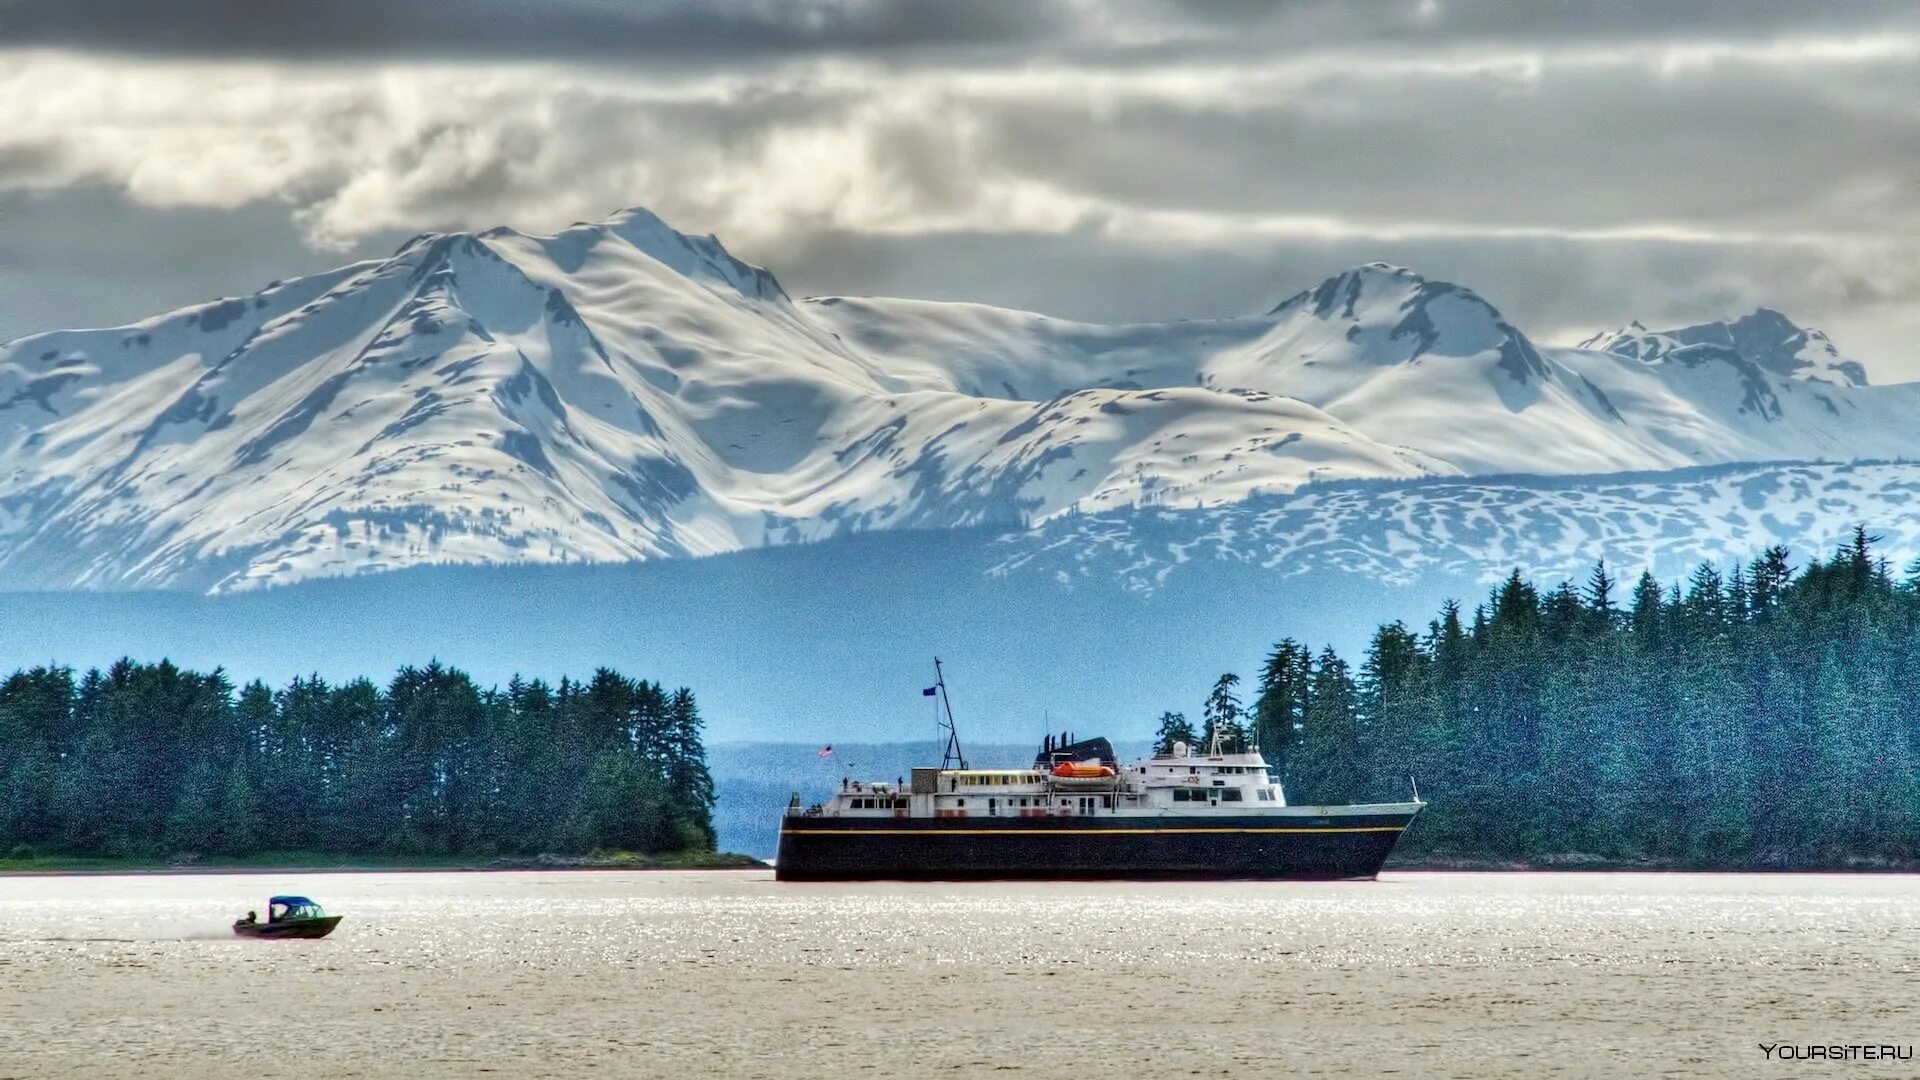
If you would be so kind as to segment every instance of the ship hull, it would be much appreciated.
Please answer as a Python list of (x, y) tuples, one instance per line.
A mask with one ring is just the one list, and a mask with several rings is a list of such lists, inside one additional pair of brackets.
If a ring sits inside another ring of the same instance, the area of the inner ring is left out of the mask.
[(1345, 813), (1331, 807), (1323, 814), (1184, 817), (1114, 816), (1003, 818), (927, 818), (791, 817), (783, 819), (775, 868), (780, 881), (930, 880), (1333, 880), (1375, 877), (1419, 806), (1366, 808), (1380, 812)]

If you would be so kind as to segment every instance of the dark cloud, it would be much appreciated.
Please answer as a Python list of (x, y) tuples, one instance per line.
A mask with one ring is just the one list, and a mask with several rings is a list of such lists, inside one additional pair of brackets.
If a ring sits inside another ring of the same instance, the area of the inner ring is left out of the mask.
[(587, 56), (618, 60), (683, 63), (824, 52), (968, 47), (1044, 39), (1059, 29), (1061, 13), (1055, 5), (1017, 0), (969, 0), (963, 3), (920, 3), (913, 0), (678, 0), (626, 3), (610, 0), (186, 0), (164, 4), (129, 0), (8, 0), (0, 6), (0, 40), (17, 45), (204, 56), (258, 55), (292, 57), (446, 56)]
[(1005, 57), (1038, 50), (1090, 57), (1164, 59), (1205, 43), (1224, 54), (1268, 56), (1307, 53), (1330, 48), (1432, 46), (1463, 42), (1552, 43), (1735, 37), (1752, 41), (1807, 31), (1854, 32), (1920, 24), (1920, 9), (1892, 0), (1828, 0), (1819, 4), (1678, 4), (1665, 0), (1621, 0), (1598, 4), (1517, 3), (1504, 0), (1334, 0), (1115, 0), (1098, 7), (1056, 0), (668, 0), (626, 3), (615, 0), (184, 0), (161, 4), (127, 0), (5, 0), (0, 3), (0, 43), (128, 53), (302, 58), (439, 57), (575, 57), (674, 66), (810, 55), (918, 56), (976, 51)]
[(1635, 318), (1670, 325), (1772, 305), (1833, 331), (1841, 346), (1889, 373), (1920, 374), (1920, 85), (1920, 5), (1856, 0), (1816, 4), (1524, 3), (1471, 0), (1115, 0), (1102, 4), (1047, 0), (729, 0), (623, 4), (617, 0), (334, 0), (322, 3), (0, 0), (0, 42), (65, 51), (0, 51), (0, 331), (121, 321), (388, 248), (399, 232), (508, 224), (540, 231), (637, 203), (771, 267), (794, 293), (857, 292), (982, 301), (1101, 321), (1243, 315), (1351, 264), (1382, 258), (1474, 287), (1534, 334), (1553, 341)]
[(371, 236), (348, 252), (314, 252), (302, 239), (282, 207), (259, 205), (236, 210), (181, 208), (162, 210), (134, 205), (113, 192), (92, 187), (0, 198), (0, 340), (49, 329), (119, 325), (220, 296), (250, 294), (271, 281), (324, 270), (351, 260), (390, 252), (402, 237), (391, 235)]
[[(1404, 82), (1314, 87), (1271, 101), (1221, 107), (1219, 103), (1042, 101), (990, 114), (991, 156), (1003, 166), (1132, 205), (1248, 213), (1319, 213), (1382, 222), (1410, 220), (1496, 226), (1541, 224), (1572, 230), (1648, 221), (1778, 229), (1783, 218), (1808, 231), (1920, 226), (1920, 185), (1870, 183), (1874, 178), (1920, 173), (1920, 115), (1908, 103), (1920, 98), (1920, 66), (1862, 76), (1830, 71), (1815, 94), (1799, 79), (1741, 69), (1682, 79), (1643, 70), (1553, 72), (1518, 87), (1495, 80), (1443, 80), (1421, 85), (1415, 98)], [(1880, 99), (1848, 88), (1870, 81), (1875, 89), (1906, 88)], [(1828, 196), (1850, 186), (1856, 197), (1835, 203)]]
[[(880, 294), (1025, 307), (1092, 322), (1122, 322), (1242, 316), (1268, 310), (1275, 302), (1352, 266), (1379, 259), (1473, 288), (1523, 329), (1549, 343), (1566, 344), (1597, 329), (1617, 327), (1636, 318), (1660, 326), (1736, 316), (1763, 305), (1781, 308), (1811, 324), (1826, 324), (1860, 300), (1848, 292), (1862, 283), (1850, 274), (1824, 280), (1804, 252), (1736, 250), (1713, 244), (1599, 244), (1539, 238), (1297, 241), (1201, 252), (1093, 234), (998, 235), (957, 233), (905, 238), (822, 232), (797, 252), (782, 280), (794, 295)], [(1874, 279), (1875, 303), (1920, 304), (1920, 265)]]
[(1920, 18), (1913, 5), (1899, 0), (1823, 0), (1819, 3), (1730, 2), (1722, 3), (1677, 3), (1672, 0), (1610, 0), (1600, 3), (1536, 3), (1523, 0), (1369, 0), (1164, 0), (1155, 6), (1168, 26), (1202, 27), (1243, 37), (1290, 38), (1312, 48), (1331, 44), (1437, 42), (1461, 39), (1514, 42), (1587, 43), (1655, 37), (1752, 39), (1803, 31), (1837, 32), (1913, 23)]

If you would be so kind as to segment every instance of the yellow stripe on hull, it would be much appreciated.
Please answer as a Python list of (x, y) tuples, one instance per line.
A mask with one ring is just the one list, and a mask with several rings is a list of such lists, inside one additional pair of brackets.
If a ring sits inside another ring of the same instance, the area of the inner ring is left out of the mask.
[(1310, 834), (1335, 833), (1402, 832), (1405, 826), (1371, 826), (1365, 827), (1309, 828), (1150, 828), (1128, 829), (1077, 829), (1069, 827), (1048, 829), (782, 829), (783, 835), (834, 836), (1004, 835), (1034, 835), (1057, 836), (1185, 834)]

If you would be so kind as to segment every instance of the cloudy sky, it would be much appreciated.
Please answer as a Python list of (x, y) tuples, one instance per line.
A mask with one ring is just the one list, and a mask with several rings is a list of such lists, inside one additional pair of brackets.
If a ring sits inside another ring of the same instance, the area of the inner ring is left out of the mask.
[(793, 295), (845, 292), (979, 300), (1104, 321), (1245, 314), (1353, 263), (1382, 259), (1475, 287), (1538, 339), (1557, 344), (1635, 317), (1654, 325), (1728, 316), (1765, 303), (1827, 330), (1880, 381), (1920, 377), (1920, 5), (1826, 0), (1822, 4), (1611, 2), (1064, 0), (694, 0), (685, 4), (605, 0), (0, 0), (0, 337), (63, 325), (106, 325), (387, 250), (418, 230), (509, 225), (540, 232), (643, 204), (687, 232), (715, 232), (741, 257), (771, 267)]

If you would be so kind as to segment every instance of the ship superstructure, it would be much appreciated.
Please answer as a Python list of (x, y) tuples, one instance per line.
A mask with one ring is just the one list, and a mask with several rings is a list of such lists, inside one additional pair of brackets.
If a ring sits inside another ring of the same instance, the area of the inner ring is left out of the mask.
[(846, 779), (832, 797), (809, 807), (794, 798), (782, 820), (775, 874), (784, 880), (1023, 878), (1235, 878), (1320, 879), (1373, 877), (1422, 802), (1291, 806), (1258, 750), (1231, 752), (1218, 740), (1203, 753), (1177, 741), (1136, 764), (1121, 766), (1106, 738), (1078, 740), (1066, 734), (1047, 737), (1031, 766), (1005, 768), (925, 767), (893, 783)]

